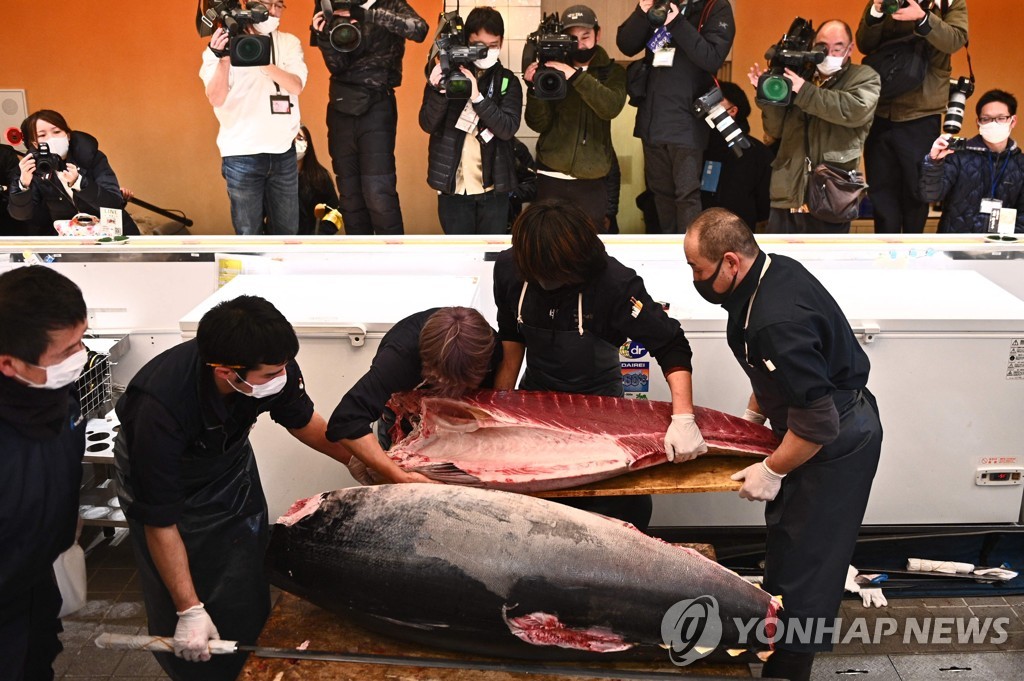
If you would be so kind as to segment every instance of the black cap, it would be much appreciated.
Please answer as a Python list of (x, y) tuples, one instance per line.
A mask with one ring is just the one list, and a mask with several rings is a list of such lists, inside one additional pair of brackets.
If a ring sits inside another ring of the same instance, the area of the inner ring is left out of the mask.
[(563, 22), (563, 28), (568, 29), (574, 27), (597, 28), (598, 24), (596, 16), (592, 9), (583, 5), (573, 5), (568, 8), (562, 13), (561, 18)]

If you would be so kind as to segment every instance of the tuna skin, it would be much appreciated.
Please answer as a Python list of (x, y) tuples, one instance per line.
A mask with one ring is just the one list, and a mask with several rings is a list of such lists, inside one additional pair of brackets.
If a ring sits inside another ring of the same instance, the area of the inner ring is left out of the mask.
[[(391, 636), (470, 653), (534, 659), (568, 659), (620, 657), (665, 657), (660, 631), (663, 614), (679, 600), (706, 594), (716, 597), (725, 626), (720, 648), (740, 648), (733, 618), (758, 619), (774, 616), (776, 605), (769, 595), (695, 552), (669, 545), (619, 522), (540, 499), (498, 491), (444, 485), (404, 484), (345, 489), (321, 494), (319, 506), (301, 500), (274, 528), (266, 560), (272, 583), (329, 610), (353, 616), (360, 624)], [(533, 621), (548, 628), (512, 634), (513, 626), (530, 627)]]

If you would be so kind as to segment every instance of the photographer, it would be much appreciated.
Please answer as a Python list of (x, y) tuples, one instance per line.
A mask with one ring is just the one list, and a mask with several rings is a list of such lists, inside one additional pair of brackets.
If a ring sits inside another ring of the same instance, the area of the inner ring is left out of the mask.
[[(80, 212), (99, 217), (100, 208), (123, 209), (125, 202), (117, 179), (104, 153), (99, 150), (97, 138), (80, 131), (72, 131), (64, 117), (56, 111), (43, 109), (32, 114), (22, 122), (21, 130), (26, 146), (31, 153), (25, 155), (18, 164), (18, 178), (11, 184), (8, 210), (11, 216), (24, 223), (23, 236), (56, 236), (54, 221), (70, 219)], [(37, 156), (41, 144), (47, 144), (53, 172), (45, 176), (37, 170)], [(127, 212), (122, 212), (122, 229), (124, 235), (139, 235), (138, 227)]]
[(525, 117), (528, 126), (540, 134), (537, 144), (537, 200), (560, 198), (576, 205), (585, 212), (600, 232), (606, 232), (607, 195), (606, 178), (610, 173), (614, 156), (609, 122), (621, 112), (626, 100), (626, 73), (623, 67), (615, 63), (598, 43), (600, 30), (594, 10), (582, 5), (573, 5), (562, 13), (564, 32), (577, 38), (577, 48), (570, 54), (571, 64), (549, 61), (544, 66), (561, 71), (570, 86), (565, 98), (559, 100), (541, 99), (534, 95), (532, 84), (539, 62), (531, 63), (522, 76), (529, 85)]
[(468, 79), (471, 90), (469, 99), (449, 99), (443, 91), (441, 63), (435, 64), (425, 87), (419, 118), (420, 127), (430, 135), (428, 162), (428, 185), (438, 191), (438, 214), (444, 234), (505, 234), (508, 222), (510, 193), (516, 189), (516, 163), (512, 141), (519, 127), (522, 109), (522, 90), (518, 78), (501, 64), (498, 58), (503, 41), (504, 23), (501, 14), (489, 7), (476, 7), (467, 17), (464, 28), (467, 45), (486, 45), (487, 57), (473, 61), (473, 69), (460, 66), (460, 72)]
[(711, 129), (693, 110), (694, 101), (714, 86), (713, 76), (723, 64), (732, 46), (735, 32), (732, 7), (728, 0), (695, 0), (669, 2), (664, 27), (670, 35), (669, 41), (654, 52), (648, 44), (658, 31), (647, 17), (656, 0), (642, 0), (618, 30), (617, 47), (630, 57), (645, 51), (643, 65), (630, 67), (630, 96), (642, 95), (633, 134), (643, 141), (646, 185), (654, 195), (661, 232), (666, 233), (684, 233), (688, 224), (701, 212), (700, 177), (703, 151), (707, 146)]
[(1024, 158), (1017, 143), (1009, 137), (1016, 124), (1017, 102), (1015, 96), (1000, 90), (992, 90), (982, 95), (976, 106), (980, 135), (966, 141), (965, 148), (955, 152), (951, 149), (948, 136), (939, 136), (921, 165), (920, 194), (924, 201), (943, 201), (942, 217), (938, 227), (938, 232), (967, 232), (982, 233), (990, 231), (990, 217), (994, 209), (1011, 208), (1016, 209), (1015, 233), (1024, 233)]
[(299, 38), (277, 30), (285, 5), (283, 0), (268, 0), (269, 17), (264, 21), (246, 26), (245, 33), (271, 36), (271, 65), (232, 67), (228, 50), (231, 37), (223, 26), (214, 32), (207, 49), (203, 53), (200, 75), (220, 126), (217, 142), (222, 158), (222, 174), (226, 181), (234, 230), (239, 235), (259, 234), (263, 230), (265, 206), (267, 214), (267, 231), (272, 234), (296, 234), (299, 220), (297, 164), (293, 141), (299, 131), (300, 119), (298, 100), (308, 74)]
[[(781, 140), (774, 163), (770, 187), (771, 209), (767, 229), (768, 233), (849, 233), (850, 223), (827, 223), (809, 214), (805, 202), (810, 168), (824, 161), (846, 171), (858, 168), (864, 140), (870, 127), (880, 91), (880, 78), (873, 69), (849, 62), (853, 39), (849, 26), (838, 19), (822, 23), (815, 37), (815, 46), (822, 46), (827, 56), (817, 66), (812, 78), (808, 81), (787, 67), (784, 72), (795, 95), (791, 106), (778, 106), (762, 103), (759, 98), (755, 100), (761, 109), (765, 135)], [(751, 84), (756, 87), (762, 71), (756, 62), (748, 74)]]
[(883, 13), (883, 0), (869, 0), (856, 34), (857, 47), (867, 58), (898, 40), (915, 40), (923, 43), (923, 56), (928, 63), (921, 83), (901, 95), (881, 98), (865, 147), (865, 169), (870, 186), (868, 190), (874, 209), (874, 228), (876, 233), (923, 233), (928, 213), (928, 203), (918, 193), (919, 163), (940, 131), (941, 115), (946, 109), (950, 89), (951, 55), (966, 45), (968, 37), (968, 12), (965, 0), (903, 0), (902, 5), (894, 14)]
[(298, 170), (299, 224), (298, 235), (324, 234), (331, 235), (338, 233), (339, 226), (331, 221), (323, 219), (324, 215), (333, 211), (338, 205), (338, 199), (333, 179), (328, 171), (318, 161), (310, 133), (306, 126), (302, 125), (295, 141)]
[[(320, 10), (313, 17), (314, 39), (331, 74), (327, 119), (329, 149), (338, 183), (340, 204), (347, 234), (404, 234), (404, 228), (397, 188), (397, 176), (394, 156), (398, 114), (394, 89), (401, 84), (406, 38), (421, 43), (427, 35), (428, 25), (405, 0), (368, 0), (363, 5), (335, 2), (333, 6), (344, 5), (348, 8), (335, 9), (329, 18)], [(325, 30), (336, 17), (346, 17), (359, 28), (358, 44), (352, 51), (338, 51)]]

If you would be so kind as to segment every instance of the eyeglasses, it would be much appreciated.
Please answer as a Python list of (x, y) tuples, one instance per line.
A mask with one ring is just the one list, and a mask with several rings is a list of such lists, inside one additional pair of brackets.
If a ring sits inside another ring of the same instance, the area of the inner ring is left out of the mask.
[(994, 122), (1001, 124), (1007, 123), (1012, 117), (1012, 115), (1000, 115), (1002, 116), (990, 117), (979, 117), (978, 120), (979, 125), (984, 125), (989, 124)]

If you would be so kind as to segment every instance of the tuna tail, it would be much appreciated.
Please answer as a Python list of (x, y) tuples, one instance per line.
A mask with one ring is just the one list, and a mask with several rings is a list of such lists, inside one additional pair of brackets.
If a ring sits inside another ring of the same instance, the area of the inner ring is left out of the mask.
[(409, 472), (417, 472), (431, 479), (448, 484), (453, 484), (471, 487), (483, 487), (484, 485), (479, 478), (461, 469), (452, 463), (451, 462), (439, 463), (427, 464), (408, 469)]

